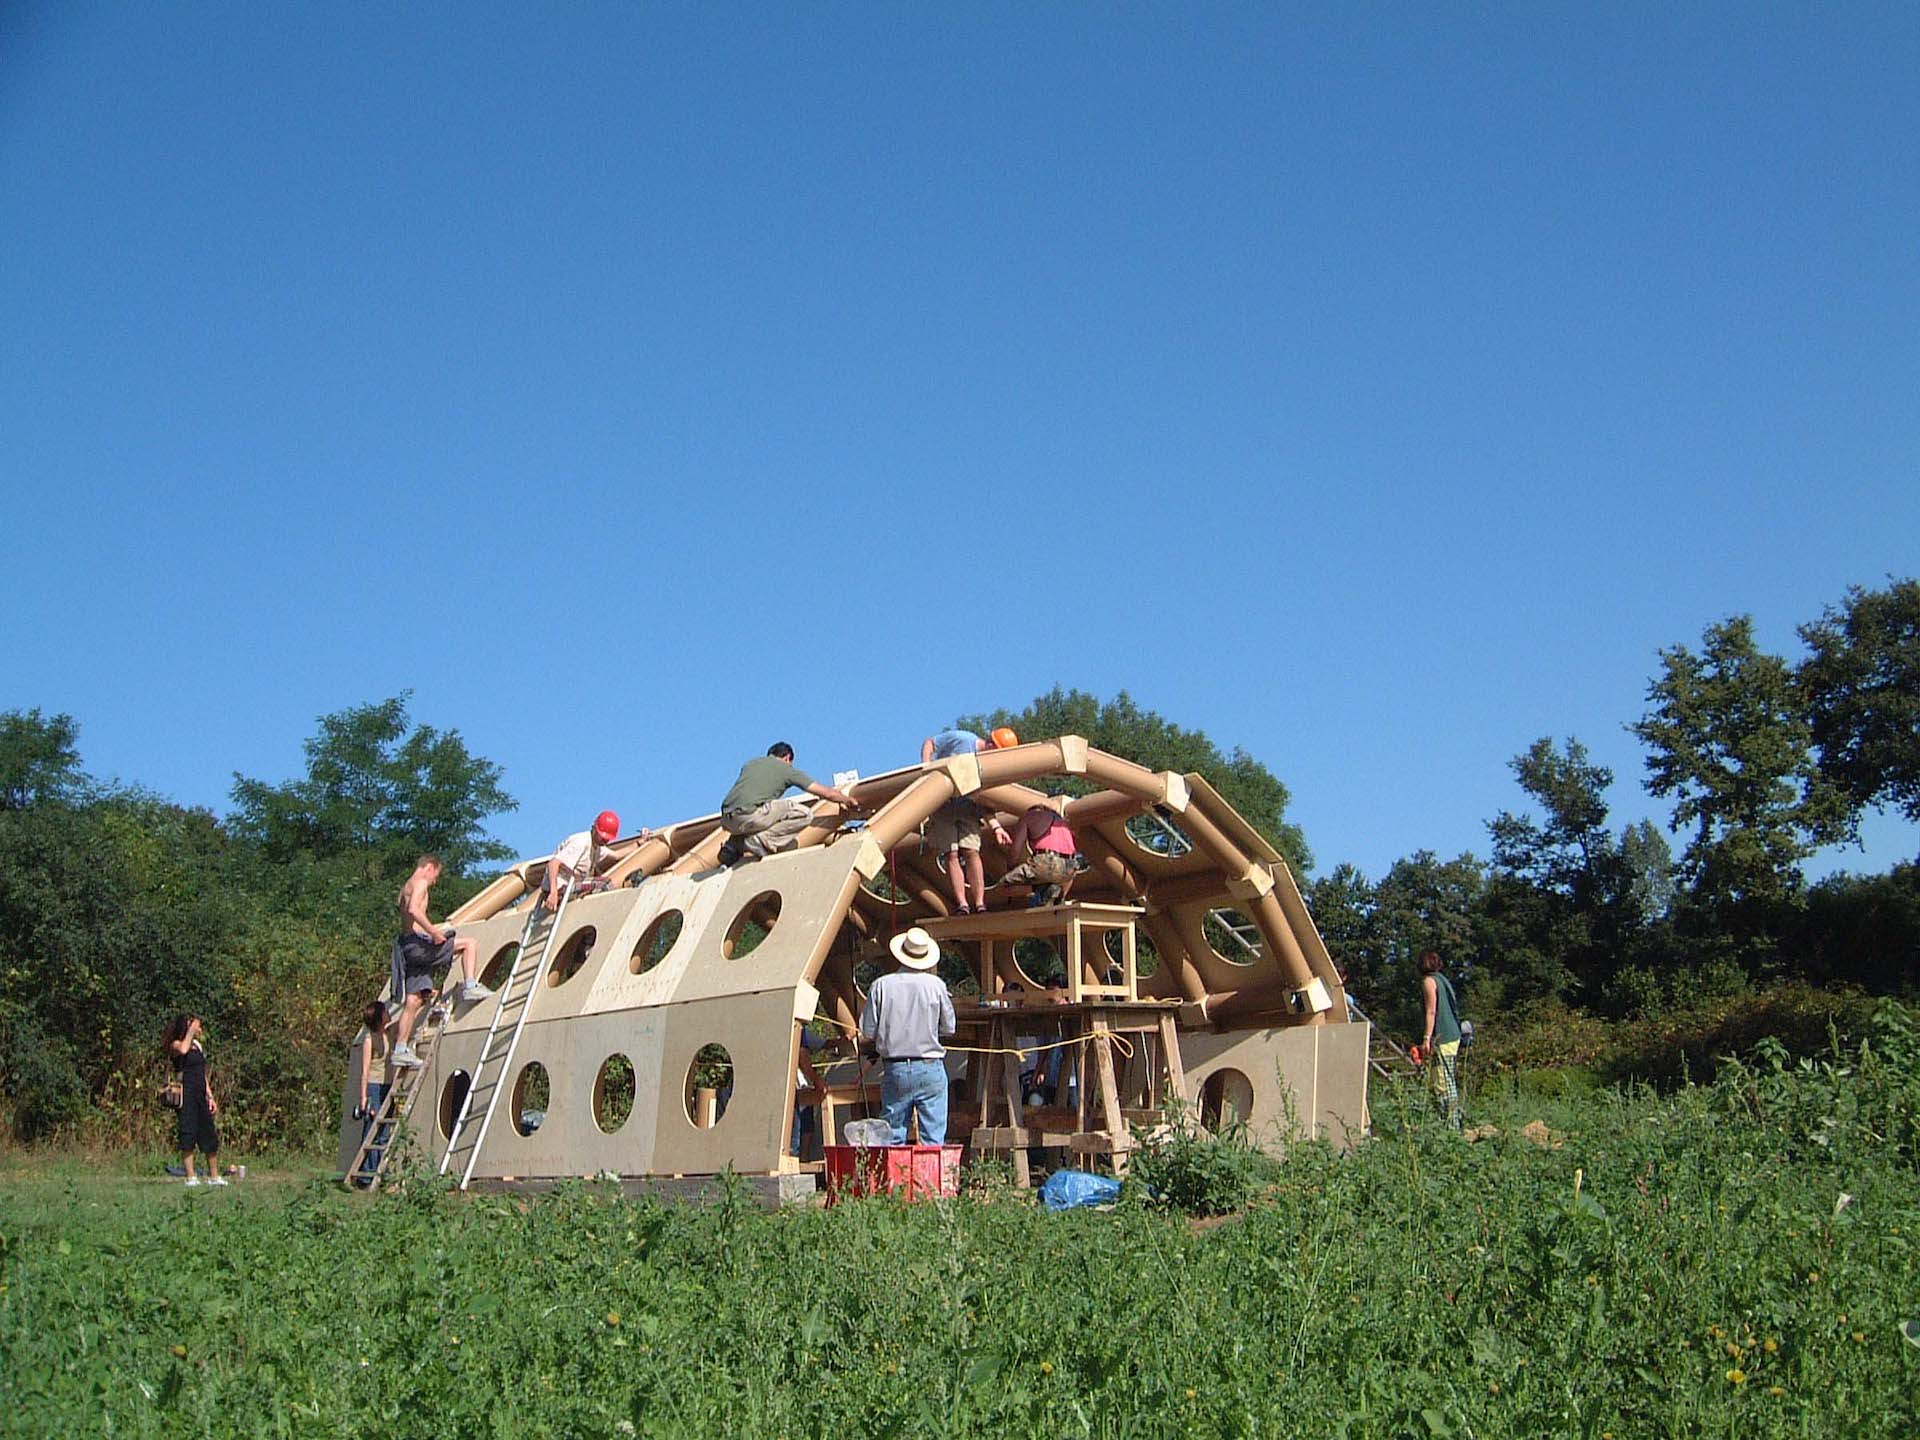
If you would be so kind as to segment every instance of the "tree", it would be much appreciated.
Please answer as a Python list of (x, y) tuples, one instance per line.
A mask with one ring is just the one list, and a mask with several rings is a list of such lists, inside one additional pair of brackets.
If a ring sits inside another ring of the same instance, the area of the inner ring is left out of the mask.
[(1375, 888), (1368, 965), (1374, 999), (1371, 1009), (1375, 1023), (1410, 1033), (1420, 1024), (1422, 1003), (1415, 960), (1428, 948), (1442, 953), (1457, 985), (1465, 985), (1482, 953), (1481, 912), (1487, 888), (1486, 869), (1477, 857), (1464, 853), (1447, 862), (1424, 848), (1396, 862)]
[(0, 810), (18, 811), (41, 802), (74, 798), (85, 786), (76, 746), (78, 729), (70, 715), (59, 714), (47, 719), (37, 708), (25, 711), (15, 710), (0, 714)]
[(1542, 889), (1557, 892), (1578, 903), (1591, 903), (1616, 848), (1607, 826), (1608, 806), (1604, 793), (1614, 779), (1611, 769), (1591, 763), (1587, 749), (1577, 738), (1568, 737), (1564, 752), (1556, 752), (1551, 739), (1543, 737), (1509, 763), (1522, 789), (1541, 806), (1543, 821), (1503, 812), (1490, 823), (1494, 868)]
[(1883, 805), (1896, 805), (1909, 820), (1920, 821), (1920, 580), (1893, 580), (1883, 592), (1851, 587), (1841, 608), (1827, 608), (1821, 619), (1799, 630), (1810, 651), (1796, 675), (1806, 699), (1821, 776), (1848, 802), (1841, 829), (1849, 837), (1856, 833), (1860, 810)]
[(1818, 783), (1810, 747), (1811, 735), (1791, 668), (1783, 658), (1763, 652), (1755, 642), (1751, 616), (1738, 616), (1705, 630), (1701, 654), (1679, 645), (1662, 652), (1662, 675), (1648, 687), (1649, 711), (1629, 729), (1649, 747), (1647, 790), (1658, 797), (1675, 797), (1674, 827), (1692, 826), (1693, 833), (1679, 867), (1695, 901), (1718, 922), (1750, 935), (1769, 926), (1769, 913), (1793, 899), (1801, 886), (1798, 863), (1812, 850), (1807, 837), (1825, 832), (1834, 814), (1830, 796)]
[(484, 863), (509, 857), (509, 849), (485, 836), (484, 820), (517, 804), (501, 787), (500, 766), (470, 753), (459, 733), (422, 725), (410, 729), (406, 695), (321, 716), (318, 735), (306, 742), (307, 774), (278, 786), (236, 774), (232, 793), (236, 808), (229, 823), (236, 836), (254, 843), (270, 862), (351, 860), (371, 879), (397, 879), (422, 851), (438, 854), (451, 874), (459, 875)]
[(1378, 978), (1373, 939), (1374, 885), (1355, 865), (1343, 862), (1327, 875), (1305, 886), (1305, 897), (1316, 926), (1335, 964), (1346, 971), (1349, 990), (1364, 1000), (1373, 993)]
[(1183, 729), (1153, 711), (1141, 709), (1125, 690), (1108, 704), (1085, 692), (1056, 687), (1017, 713), (1002, 708), (989, 714), (961, 717), (956, 724), (984, 735), (999, 726), (1010, 726), (1025, 740), (1050, 739), (1069, 734), (1081, 735), (1096, 747), (1152, 769), (1202, 774), (1247, 821), (1276, 847), (1296, 873), (1306, 873), (1313, 864), (1302, 830), (1284, 818), (1290, 795), (1285, 785), (1257, 760), (1240, 748), (1224, 754), (1203, 731)]

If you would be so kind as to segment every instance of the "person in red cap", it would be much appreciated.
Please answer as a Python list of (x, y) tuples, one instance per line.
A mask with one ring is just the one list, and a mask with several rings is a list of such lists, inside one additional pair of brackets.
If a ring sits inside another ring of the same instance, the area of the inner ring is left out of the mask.
[(618, 838), (620, 830), (620, 817), (610, 809), (599, 813), (590, 830), (574, 833), (563, 841), (548, 862), (541, 890), (541, 904), (550, 910), (556, 909), (569, 881), (575, 882), (573, 892), (576, 897), (608, 888), (609, 882), (598, 875), (603, 859), (603, 848)]
[(429, 917), (430, 892), (443, 871), (439, 857), (428, 853), (421, 856), (398, 898), (403, 928), (392, 950), (389, 1004), (401, 1006), (397, 1040), (389, 1063), (396, 1068), (417, 1068), (421, 1063), (409, 1041), (419, 1014), (437, 993), (432, 971), (458, 960), (464, 979), (456, 994), (459, 1000), (472, 1005), (492, 994), (477, 978), (477, 944), (471, 937), (457, 937), (452, 929), (433, 923)]

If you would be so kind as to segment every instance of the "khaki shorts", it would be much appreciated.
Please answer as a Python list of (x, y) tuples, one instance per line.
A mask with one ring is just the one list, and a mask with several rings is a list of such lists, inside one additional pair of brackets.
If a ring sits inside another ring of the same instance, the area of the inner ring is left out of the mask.
[(944, 806), (928, 819), (925, 830), (927, 848), (941, 855), (956, 849), (979, 851), (982, 847), (983, 818), (978, 808), (970, 802), (962, 801)]
[(1034, 851), (1029, 860), (1008, 870), (1002, 878), (1002, 883), (1031, 884), (1061, 884), (1072, 878), (1076, 872), (1073, 857), (1053, 851)]

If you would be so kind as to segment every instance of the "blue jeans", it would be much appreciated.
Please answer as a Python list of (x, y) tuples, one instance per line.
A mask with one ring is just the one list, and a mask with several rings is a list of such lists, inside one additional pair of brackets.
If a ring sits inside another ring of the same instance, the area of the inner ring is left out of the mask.
[[(392, 1121), (382, 1123), (383, 1134), (377, 1138), (382, 1142), (371, 1147), (363, 1163), (363, 1172), (378, 1171), (386, 1143), (391, 1137)], [(376, 1115), (390, 1087), (385, 1083), (369, 1082), (367, 1086), (367, 1109)], [(371, 1117), (363, 1121), (362, 1139), (364, 1140), (375, 1123)]]
[(882, 1084), (882, 1105), (884, 1117), (892, 1129), (892, 1144), (905, 1144), (908, 1136), (908, 1114), (914, 1110), (919, 1114), (919, 1143), (939, 1145), (945, 1142), (948, 1117), (948, 1079), (944, 1063), (939, 1060), (901, 1060), (888, 1062), (885, 1066)]

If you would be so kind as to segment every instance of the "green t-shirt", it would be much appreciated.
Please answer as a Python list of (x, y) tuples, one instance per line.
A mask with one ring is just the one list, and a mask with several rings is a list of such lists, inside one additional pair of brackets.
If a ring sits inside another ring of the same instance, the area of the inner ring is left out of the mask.
[(1436, 972), (1436, 1015), (1433, 1035), (1436, 1043), (1458, 1042), (1462, 1037), (1459, 1021), (1459, 1008), (1456, 994), (1450, 980), (1446, 975)]
[(785, 760), (772, 756), (761, 756), (746, 763), (722, 803), (722, 814), (730, 814), (749, 811), (782, 795), (790, 788), (807, 789), (815, 783), (812, 778)]

